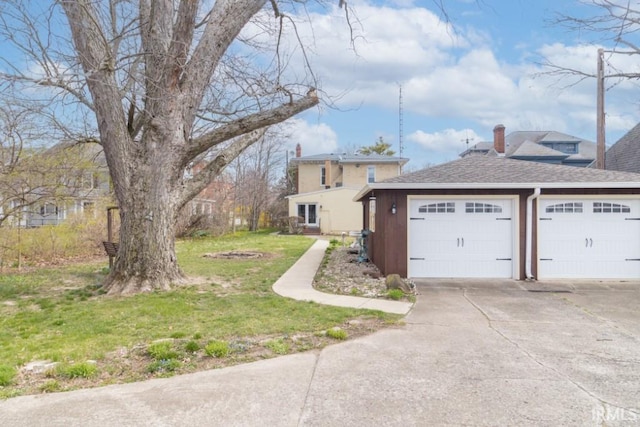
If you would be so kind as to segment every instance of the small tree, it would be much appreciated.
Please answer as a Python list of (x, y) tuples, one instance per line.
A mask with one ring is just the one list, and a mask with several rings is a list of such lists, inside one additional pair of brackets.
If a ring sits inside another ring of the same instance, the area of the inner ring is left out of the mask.
[(377, 141), (373, 145), (369, 146), (363, 146), (357, 151), (361, 154), (367, 155), (376, 154), (388, 156), (393, 156), (395, 153), (395, 151), (390, 149), (391, 148), (391, 144), (384, 141), (382, 136), (380, 136)]

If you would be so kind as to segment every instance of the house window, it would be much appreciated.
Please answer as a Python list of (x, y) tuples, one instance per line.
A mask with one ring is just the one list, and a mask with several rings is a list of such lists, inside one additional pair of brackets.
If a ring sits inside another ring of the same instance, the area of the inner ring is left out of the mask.
[(371, 165), (372, 166), (368, 166), (367, 171), (367, 182), (370, 183), (374, 183), (375, 181), (375, 166)]
[(46, 203), (40, 207), (40, 214), (44, 216), (49, 215), (53, 215), (58, 213), (58, 209), (56, 205), (50, 203)]
[(417, 209), (419, 213), (455, 213), (455, 202), (439, 202), (441, 203), (435, 203), (421, 206)]
[(583, 202), (569, 202), (567, 203), (563, 203), (551, 205), (546, 207), (545, 212), (548, 213), (583, 213)]
[(321, 168), (321, 185), (323, 185), (323, 186), (327, 185), (326, 180), (326, 169), (323, 165)]
[(502, 207), (498, 205), (479, 203), (467, 202), (465, 205), (465, 213), (502, 213)]
[(622, 205), (620, 204), (614, 203), (594, 202), (593, 207), (593, 213), (630, 213), (630, 207), (626, 205)]
[(573, 154), (578, 152), (578, 144), (571, 142), (551, 142), (547, 143), (540, 144), (546, 147), (559, 151), (566, 154)]

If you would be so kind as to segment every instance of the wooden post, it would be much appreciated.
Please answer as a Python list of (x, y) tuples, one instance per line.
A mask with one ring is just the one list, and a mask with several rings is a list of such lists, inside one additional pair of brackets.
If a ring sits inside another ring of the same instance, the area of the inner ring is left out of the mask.
[[(117, 207), (113, 206), (107, 208), (107, 232), (108, 236), (107, 240), (109, 243), (113, 243), (113, 211), (119, 208)], [(109, 268), (111, 269), (113, 266), (113, 260), (115, 255), (110, 254), (109, 252)]]

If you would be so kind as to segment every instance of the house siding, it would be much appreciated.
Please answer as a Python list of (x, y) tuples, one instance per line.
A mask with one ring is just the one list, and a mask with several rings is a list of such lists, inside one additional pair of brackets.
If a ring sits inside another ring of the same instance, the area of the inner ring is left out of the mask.
[[(367, 184), (367, 172), (368, 166), (375, 166), (375, 172), (376, 182), (397, 176), (399, 175), (399, 167), (398, 163), (373, 163), (369, 162), (340, 164), (336, 161), (318, 161), (311, 163), (300, 163), (298, 166), (298, 186), (297, 190), (299, 194), (307, 193), (322, 190), (329, 188), (344, 187), (361, 187)], [(324, 166), (326, 181), (323, 186), (321, 182), (321, 170)]]

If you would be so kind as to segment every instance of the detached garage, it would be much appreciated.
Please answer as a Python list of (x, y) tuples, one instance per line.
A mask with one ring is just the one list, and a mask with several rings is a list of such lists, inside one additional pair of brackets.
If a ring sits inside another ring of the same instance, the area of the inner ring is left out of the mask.
[(384, 274), (397, 273), (406, 278), (445, 278), (640, 279), (640, 174), (571, 167), (485, 156), (470, 156), (455, 161), (366, 186), (354, 198), (363, 204), (365, 227), (371, 230), (368, 243), (369, 257)]

